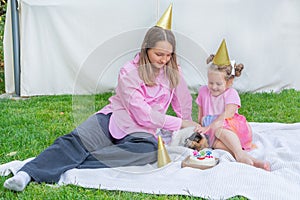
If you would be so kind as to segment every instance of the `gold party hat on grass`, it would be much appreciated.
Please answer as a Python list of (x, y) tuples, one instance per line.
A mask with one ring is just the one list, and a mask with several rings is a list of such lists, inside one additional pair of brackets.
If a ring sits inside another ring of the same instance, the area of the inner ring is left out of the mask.
[(223, 40), (215, 56), (214, 55), (213, 64), (220, 66), (229, 65), (230, 65), (230, 61), (227, 50), (225, 39), (223, 39)]
[(160, 19), (157, 23), (156, 26), (160, 27), (164, 29), (171, 30), (172, 20), (172, 5), (171, 3)]
[(165, 147), (162, 139), (160, 135), (158, 137), (158, 156), (157, 160), (158, 158), (157, 164), (158, 168), (162, 167), (167, 164), (171, 162), (171, 160)]

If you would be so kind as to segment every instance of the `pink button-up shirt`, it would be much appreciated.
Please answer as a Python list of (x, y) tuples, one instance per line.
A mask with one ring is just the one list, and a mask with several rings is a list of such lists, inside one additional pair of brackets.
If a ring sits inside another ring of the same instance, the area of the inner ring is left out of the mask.
[[(145, 85), (145, 83), (139, 78), (138, 71), (139, 53), (134, 59), (123, 66), (120, 70), (118, 80), (118, 84), (116, 88), (116, 94), (109, 99), (110, 103), (98, 112), (106, 114), (112, 113), (110, 120), (109, 129), (113, 137), (119, 139), (133, 132), (146, 132), (155, 134), (157, 129), (160, 128), (172, 131), (179, 130), (181, 126), (182, 120), (191, 120), (192, 103), (192, 99), (186, 83), (181, 74), (179, 85), (174, 89), (170, 89), (168, 80), (165, 76), (163, 70), (156, 79), (157, 85), (150, 87)], [(178, 117), (167, 115), (165, 114), (170, 104)]]

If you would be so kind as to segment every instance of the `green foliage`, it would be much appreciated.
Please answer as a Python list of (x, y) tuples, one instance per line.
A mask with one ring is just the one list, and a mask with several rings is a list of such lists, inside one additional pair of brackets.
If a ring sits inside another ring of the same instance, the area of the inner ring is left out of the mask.
[(4, 13), (5, 15), (6, 10), (7, 0), (1, 0), (0, 3), (0, 15), (1, 17)]
[(5, 81), (4, 76), (4, 69), (0, 67), (0, 94), (5, 93), (5, 84), (4, 79)]
[[(0, 53), (1, 57), (0, 58), (1, 62), (3, 62), (3, 44), (4, 30), (5, 18), (4, 16), (0, 16), (0, 38), (1, 42), (0, 47)], [(3, 64), (1, 64), (1, 67), (3, 67)]]
[(1, 0), (0, 13), (0, 42), (1, 40), (0, 47), (0, 94), (5, 92), (4, 83), (4, 68), (3, 49), (3, 45), (4, 27), (5, 21), (6, 3), (7, 3), (6, 0)]
[(4, 30), (5, 17), (6, 9), (6, 4), (7, 4), (6, 0), (1, 0), (0, 11), (0, 38), (1, 42), (0, 47), (0, 68), (3, 68), (3, 44), (2, 40), (3, 42)]

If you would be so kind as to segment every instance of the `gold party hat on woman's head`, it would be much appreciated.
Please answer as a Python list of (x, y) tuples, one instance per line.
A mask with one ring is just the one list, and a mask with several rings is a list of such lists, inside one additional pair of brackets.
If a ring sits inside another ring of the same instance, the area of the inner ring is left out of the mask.
[(230, 61), (227, 50), (225, 39), (223, 39), (223, 40), (215, 56), (214, 55), (213, 64), (221, 66), (228, 65), (230, 65)]
[(156, 26), (160, 27), (164, 29), (171, 30), (172, 20), (172, 4), (170, 4), (168, 8), (164, 13), (160, 19), (157, 23)]
[(158, 156), (157, 160), (157, 164), (158, 168), (162, 167), (167, 164), (171, 162), (171, 160), (165, 147), (162, 139), (160, 135), (158, 137), (158, 152), (157, 156)]

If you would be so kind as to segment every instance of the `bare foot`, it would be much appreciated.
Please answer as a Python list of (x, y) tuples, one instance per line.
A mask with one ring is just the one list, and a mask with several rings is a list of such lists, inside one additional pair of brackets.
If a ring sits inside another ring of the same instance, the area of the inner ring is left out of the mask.
[(262, 161), (255, 158), (249, 155), (247, 152), (243, 151), (244, 152), (239, 152), (241, 153), (237, 156), (236, 157), (237, 162), (240, 162), (246, 164), (251, 165), (255, 167), (263, 169), (267, 171), (270, 171), (271, 170), (270, 163), (266, 161)]
[(254, 166), (265, 170), (267, 171), (271, 171), (270, 163), (266, 161), (264, 161), (258, 160), (254, 158), (253, 159)]
[(253, 167), (254, 163), (252, 157), (250, 155), (249, 156), (247, 152), (243, 151), (239, 152), (235, 157), (237, 162), (240, 162), (245, 164), (252, 165)]

